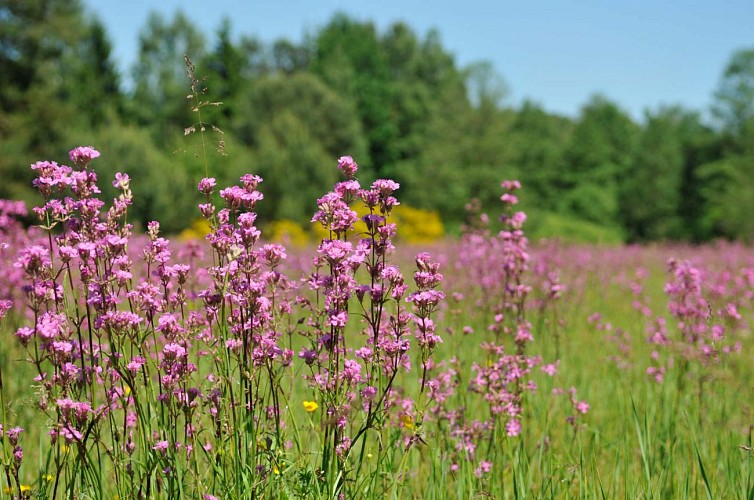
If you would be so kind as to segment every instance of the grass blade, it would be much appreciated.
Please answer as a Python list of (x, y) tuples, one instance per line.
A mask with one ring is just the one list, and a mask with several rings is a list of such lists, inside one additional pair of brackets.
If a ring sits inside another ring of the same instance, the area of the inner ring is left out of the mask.
[(632, 411), (641, 453), (642, 462), (644, 470), (646, 482), (647, 482), (647, 496), (651, 498), (651, 472), (649, 460), (649, 452), (646, 440), (646, 416), (645, 414), (643, 429), (639, 419), (638, 412), (632, 395), (631, 398)]

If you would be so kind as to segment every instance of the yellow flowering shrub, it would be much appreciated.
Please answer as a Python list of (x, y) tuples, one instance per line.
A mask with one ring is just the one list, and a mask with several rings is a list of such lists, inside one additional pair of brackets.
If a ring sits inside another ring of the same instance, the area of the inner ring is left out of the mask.
[(190, 226), (182, 231), (178, 236), (179, 240), (184, 241), (200, 239), (203, 239), (210, 233), (211, 229), (208, 222), (204, 218), (199, 218), (194, 220)]
[(267, 224), (263, 233), (265, 239), (274, 242), (278, 242), (292, 245), (298, 247), (306, 246), (310, 242), (310, 238), (306, 231), (297, 222), (287, 219), (280, 219)]
[(438, 240), (444, 236), (444, 226), (438, 212), (434, 211), (411, 207), (405, 204), (401, 204), (393, 209), (393, 214), (394, 220), (397, 224), (397, 236), (399, 240), (409, 243), (429, 243)]
[[(394, 207), (389, 221), (397, 224), (397, 240), (413, 244), (434, 242), (444, 236), (444, 226), (438, 212), (416, 208), (403, 204)], [(359, 219), (354, 226), (356, 235), (366, 233), (366, 225), (361, 221), (361, 217), (370, 213), (366, 207), (357, 202), (352, 208), (357, 214)], [(318, 223), (312, 225), (312, 231), (317, 241), (330, 237), (328, 232)]]

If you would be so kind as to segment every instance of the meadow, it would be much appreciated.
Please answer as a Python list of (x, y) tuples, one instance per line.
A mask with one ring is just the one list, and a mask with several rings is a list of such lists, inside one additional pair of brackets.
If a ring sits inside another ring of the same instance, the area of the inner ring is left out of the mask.
[[(754, 250), (742, 244), (622, 246), (581, 246), (526, 239), (526, 215), (516, 208), (526, 188), (516, 181), (501, 182), (499, 214), (482, 214), (470, 203), (461, 237), (419, 246), (400, 240), (392, 212), (400, 204), (401, 186), (386, 178), (361, 186), (356, 162), (346, 155), (336, 162), (341, 180), (312, 204), (312, 221), (323, 237), (318, 245), (302, 247), (267, 240), (255, 212), (265, 201), (263, 179), (245, 174), (236, 186), (222, 187), (210, 176), (198, 181), (197, 211), (210, 229), (205, 239), (181, 240), (161, 234), (159, 222), (149, 223), (143, 234), (135, 232), (127, 217), (134, 197), (127, 174), (98, 180), (99, 152), (83, 146), (71, 151), (67, 162), (40, 161), (32, 166), (40, 202), (32, 209), (17, 201), (0, 201), (0, 389), (2, 412), (2, 493), (5, 498), (582, 498), (754, 498), (752, 423), (753, 386)], [(99, 200), (99, 186), (109, 182), (120, 192), (115, 200)]]

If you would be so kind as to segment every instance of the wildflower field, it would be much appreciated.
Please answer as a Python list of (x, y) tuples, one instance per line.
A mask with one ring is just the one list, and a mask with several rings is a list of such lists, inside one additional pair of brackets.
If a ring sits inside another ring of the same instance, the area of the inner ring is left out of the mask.
[[(754, 498), (752, 423), (753, 387), (754, 249), (729, 242), (706, 246), (584, 247), (526, 240), (526, 215), (516, 205), (527, 190), (516, 181), (501, 182), (499, 214), (479, 214), (471, 203), (462, 237), (424, 245), (399, 240), (392, 210), (400, 204), (400, 185), (388, 179), (359, 184), (357, 163), (346, 155), (336, 162), (342, 180), (312, 203), (312, 223), (323, 237), (317, 246), (289, 248), (266, 237), (254, 210), (265, 201), (263, 179), (250, 173), (232, 187), (219, 187), (213, 178), (198, 179), (197, 210), (209, 229), (207, 238), (183, 241), (161, 234), (158, 220), (138, 234), (129, 223), (129, 207), (136, 198), (126, 173), (98, 180), (97, 164), (110, 161), (91, 147), (79, 147), (63, 162), (41, 161), (32, 165), (40, 201), (32, 209), (17, 201), (0, 200), (0, 393), (2, 412), (2, 491), (5, 498), (551, 498)], [(111, 183), (120, 193), (115, 200), (101, 200), (98, 184)]]

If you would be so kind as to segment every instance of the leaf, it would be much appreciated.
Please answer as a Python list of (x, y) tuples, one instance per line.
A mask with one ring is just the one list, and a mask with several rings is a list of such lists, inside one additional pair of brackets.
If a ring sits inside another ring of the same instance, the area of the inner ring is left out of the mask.
[(713, 499), (711, 488), (709, 483), (704, 465), (697, 445), (696, 440), (694, 440), (694, 448), (697, 459), (702, 477), (705, 487), (708, 499), (711, 500)]

